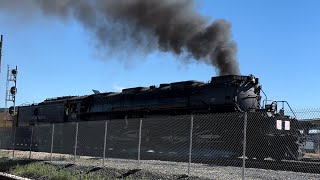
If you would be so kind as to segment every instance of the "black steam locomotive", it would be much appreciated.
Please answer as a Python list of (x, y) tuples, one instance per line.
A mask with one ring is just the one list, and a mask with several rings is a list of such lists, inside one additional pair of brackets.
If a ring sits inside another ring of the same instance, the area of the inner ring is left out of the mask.
[[(131, 123), (129, 119), (161, 117), (165, 116), (169, 117), (185, 115), (208, 115), (209, 119), (204, 122), (194, 120), (194, 149), (217, 149), (232, 152), (233, 156), (241, 156), (242, 151), (243, 115), (247, 111), (248, 126), (247, 133), (247, 157), (252, 158), (263, 159), (269, 157), (276, 159), (297, 159), (301, 158), (301, 150), (300, 133), (296, 128), (297, 120), (284, 115), (282, 108), (278, 114), (276, 101), (262, 108), (260, 94), (261, 88), (258, 79), (251, 75), (247, 76), (230, 75), (226, 76), (212, 77), (211, 82), (207, 83), (195, 81), (187, 81), (165, 84), (161, 84), (157, 87), (155, 86), (124, 89), (120, 92), (97, 93), (86, 96), (70, 96), (48, 99), (41, 103), (18, 107), (17, 116), (15, 126), (20, 127), (54, 123), (80, 122), (97, 121), (107, 120), (112, 122), (121, 119), (126, 119), (125, 126)], [(178, 122), (182, 125), (180, 128), (169, 126), (164, 119), (162, 123), (158, 121), (156, 125), (145, 127), (143, 136), (148, 136), (148, 142), (141, 142), (150, 145), (144, 149), (149, 152), (157, 152), (157, 149), (161, 148), (161, 143), (168, 143), (163, 136), (159, 134), (165, 129), (173, 133), (170, 134), (171, 139), (182, 139), (189, 136), (189, 132), (176, 134), (177, 131), (182, 131), (185, 121)], [(125, 132), (121, 132), (118, 136), (124, 136)], [(149, 143), (153, 140), (158, 143)], [(188, 143), (181, 140), (179, 143)], [(131, 130), (126, 128), (126, 132)], [(130, 129), (136, 132), (136, 129)]]
[(77, 121), (108, 120), (129, 117), (145, 117), (162, 114), (174, 115), (221, 112), (232, 112), (239, 111), (254, 112), (260, 109), (260, 91), (261, 87), (258, 83), (258, 78), (251, 76), (221, 76), (219, 77), (213, 77), (210, 83), (206, 83), (195, 81), (190, 81), (178, 82), (167, 84), (162, 84), (158, 87), (154, 86), (123, 89), (121, 93), (116, 92), (99, 93), (87, 96), (71, 96), (48, 99), (36, 105), (24, 106), (18, 108), (18, 126), (30, 125), (46, 123), (57, 123)]

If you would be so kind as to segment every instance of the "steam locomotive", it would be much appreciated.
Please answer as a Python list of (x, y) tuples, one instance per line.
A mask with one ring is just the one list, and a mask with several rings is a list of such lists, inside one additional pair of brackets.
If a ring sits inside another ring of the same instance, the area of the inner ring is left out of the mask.
[[(192, 115), (208, 115), (206, 121), (194, 120), (194, 149), (201, 157), (201, 149), (213, 149), (231, 153), (227, 155), (234, 157), (241, 156), (243, 139), (243, 114), (247, 111), (247, 157), (252, 158), (263, 159), (269, 157), (276, 159), (298, 159), (302, 158), (301, 143), (301, 135), (297, 126), (297, 120), (285, 115), (282, 108), (278, 113), (276, 101), (262, 107), (260, 94), (261, 90), (259, 79), (253, 76), (228, 75), (224, 76), (212, 77), (211, 81), (207, 83), (195, 81), (187, 81), (164, 84), (157, 86), (128, 88), (118, 92), (96, 93), (85, 96), (68, 96), (48, 99), (40, 103), (18, 107), (17, 114), (14, 126), (19, 127), (28, 127), (36, 125), (56, 123), (104, 121), (114, 122), (121, 120), (126, 128), (118, 132), (127, 147), (130, 143), (128, 132), (133, 132), (137, 135), (138, 129), (133, 126), (130, 130), (130, 122), (134, 123), (134, 119), (140, 118), (149, 119), (150, 125), (143, 129), (143, 137), (142, 144), (149, 144), (144, 149), (149, 152), (154, 152), (153, 158), (157, 158), (156, 152), (165, 151), (163, 147), (171, 143), (173, 139), (180, 139), (179, 143), (188, 143), (189, 131), (183, 131), (187, 120), (176, 120), (182, 126), (170, 126), (165, 119), (159, 121), (159, 117), (170, 117)], [(170, 138), (164, 138), (163, 131), (168, 130)], [(122, 150), (126, 147), (117, 147)], [(20, 140), (25, 135), (21, 134)], [(62, 142), (65, 136), (60, 138)], [(116, 149), (116, 146), (108, 149)], [(176, 150), (182, 153), (184, 150)], [(150, 143), (152, 141), (158, 143)]]
[(178, 82), (167, 84), (161, 84), (157, 89), (155, 86), (145, 87), (139, 87), (123, 89), (121, 93), (110, 92), (104, 93), (100, 93), (87, 96), (71, 96), (48, 99), (36, 105), (24, 106), (18, 108), (18, 126), (48, 123), (57, 123), (77, 121), (107, 120), (112, 119), (116, 119), (128, 117), (143, 117), (152, 115), (167, 114), (171, 115), (178, 114), (187, 114), (242, 111), (253, 112), (260, 109), (260, 91), (261, 87), (258, 83), (258, 79), (251, 76), (223, 76), (219, 77), (213, 77), (210, 83), (206, 83), (195, 81), (190, 81)]

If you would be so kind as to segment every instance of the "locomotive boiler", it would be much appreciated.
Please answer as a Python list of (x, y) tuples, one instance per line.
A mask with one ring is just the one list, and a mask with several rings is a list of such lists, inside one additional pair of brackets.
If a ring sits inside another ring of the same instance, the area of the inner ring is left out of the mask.
[[(156, 152), (163, 147), (167, 146), (169, 138), (161, 134), (164, 129), (172, 132), (184, 130), (185, 121), (179, 121), (180, 127), (169, 126), (165, 118), (159, 121), (159, 117), (169, 117), (185, 115), (208, 115), (206, 122), (194, 121), (194, 132), (195, 136), (194, 143), (195, 150), (200, 157), (201, 149), (213, 149), (226, 152), (230, 152), (233, 157), (241, 156), (242, 151), (243, 113), (246, 112), (248, 116), (247, 142), (247, 157), (252, 158), (263, 159), (269, 157), (276, 159), (301, 159), (301, 149), (300, 134), (296, 126), (298, 120), (284, 115), (283, 109), (277, 113), (277, 103), (273, 102), (263, 108), (261, 101), (259, 79), (253, 76), (228, 75), (224, 76), (212, 77), (211, 81), (207, 83), (196, 81), (186, 81), (160, 84), (159, 86), (139, 87), (124, 89), (120, 92), (97, 93), (84, 96), (68, 96), (48, 99), (40, 103), (18, 107), (17, 117), (14, 125), (20, 127), (56, 123), (107, 121), (115, 121), (126, 119), (124, 131), (117, 135), (128, 141), (124, 144), (130, 143), (129, 132), (135, 132), (138, 130), (127, 128), (130, 119), (142, 118), (153, 119), (154, 125), (150, 126), (144, 130), (148, 140), (149, 146), (144, 149), (149, 152)], [(167, 136), (185, 143), (182, 139), (187, 139), (188, 133), (173, 133)], [(158, 142), (152, 145), (151, 141)], [(120, 150), (126, 147), (119, 147)], [(122, 137), (128, 135), (128, 138)]]

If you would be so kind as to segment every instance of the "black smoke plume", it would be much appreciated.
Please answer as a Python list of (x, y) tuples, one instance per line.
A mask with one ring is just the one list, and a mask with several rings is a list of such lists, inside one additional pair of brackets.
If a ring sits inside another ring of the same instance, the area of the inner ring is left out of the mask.
[(124, 42), (138, 46), (144, 46), (143, 49), (149, 52), (155, 47), (163, 51), (170, 52), (179, 55), (186, 52), (193, 59), (206, 62), (216, 67), (220, 75), (240, 74), (238, 63), (236, 59), (236, 45), (231, 36), (231, 25), (224, 20), (217, 20), (211, 23), (197, 12), (195, 8), (195, 4), (193, 0), (33, 0), (29, 2), (27, 7), (25, 1), (15, 0), (2, 0), (0, 9), (13, 8), (23, 10), (26, 6), (28, 11), (33, 10), (37, 10), (48, 16), (53, 16), (64, 19), (74, 18), (82, 24), (85, 28), (94, 34), (99, 46), (117, 47)]

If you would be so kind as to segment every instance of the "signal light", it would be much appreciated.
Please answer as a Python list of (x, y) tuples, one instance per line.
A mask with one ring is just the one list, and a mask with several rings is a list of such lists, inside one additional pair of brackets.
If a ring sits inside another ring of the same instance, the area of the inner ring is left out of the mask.
[(14, 95), (17, 93), (17, 89), (14, 85), (12, 88), (11, 86), (10, 92), (13, 96)]
[(12, 75), (16, 76), (18, 72), (17, 71), (16, 69), (12, 69), (11, 72)]
[(9, 108), (9, 114), (12, 115), (14, 114), (14, 107), (12, 106), (10, 107)]

